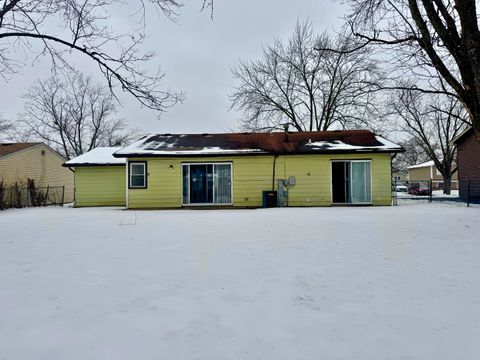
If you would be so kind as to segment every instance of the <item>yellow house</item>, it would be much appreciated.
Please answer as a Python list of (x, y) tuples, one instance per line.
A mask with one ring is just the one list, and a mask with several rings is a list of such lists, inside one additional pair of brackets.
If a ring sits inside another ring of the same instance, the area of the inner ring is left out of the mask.
[(368, 131), (357, 130), (353, 131), (250, 133), (208, 134), (158, 134), (145, 136), (135, 143), (124, 148), (100, 148), (69, 161), (64, 165), (75, 168), (76, 206), (96, 206), (119, 205), (132, 209), (210, 207), (313, 206), (349, 205), (391, 205), (391, 161), (393, 153), (404, 151), (401, 147)]
[(7, 185), (15, 183), (26, 186), (28, 179), (33, 179), (38, 187), (47, 187), (52, 188), (52, 192), (57, 189), (60, 197), (60, 189), (64, 189), (64, 202), (69, 202), (73, 201), (74, 189), (74, 176), (72, 171), (61, 166), (66, 161), (63, 157), (44, 143), (0, 143), (0, 181)]
[(119, 147), (98, 147), (84, 154), (65, 163), (64, 166), (74, 169), (75, 175), (75, 207), (96, 206), (126, 206), (126, 180), (125, 166), (126, 160), (121, 158), (114, 158), (112, 154), (122, 148)]

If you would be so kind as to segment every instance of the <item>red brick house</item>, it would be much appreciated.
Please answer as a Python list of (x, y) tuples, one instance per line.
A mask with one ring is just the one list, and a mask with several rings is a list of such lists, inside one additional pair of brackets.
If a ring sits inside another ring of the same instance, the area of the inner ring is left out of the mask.
[(470, 189), (470, 199), (480, 200), (480, 142), (475, 135), (473, 129), (471, 128), (465, 131), (452, 141), (457, 145), (457, 162), (459, 186), (459, 194), (462, 199), (467, 199), (469, 191)]

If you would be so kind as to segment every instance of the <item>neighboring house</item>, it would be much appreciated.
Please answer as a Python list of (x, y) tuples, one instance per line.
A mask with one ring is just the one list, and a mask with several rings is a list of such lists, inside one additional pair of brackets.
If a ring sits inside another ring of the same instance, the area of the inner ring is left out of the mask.
[(470, 191), (470, 199), (480, 199), (480, 142), (476, 137), (472, 128), (469, 128), (461, 134), (455, 139), (453, 141), (457, 146), (457, 156), (459, 187), (459, 194), (461, 198), (466, 199), (468, 198), (468, 194)]
[(392, 180), (401, 183), (405, 182), (407, 179), (408, 172), (405, 170), (400, 169), (396, 168), (392, 168)]
[[(350, 131), (302, 132), (203, 134), (186, 134), (182, 135), (162, 134), (145, 136), (135, 143), (113, 153), (114, 158), (128, 162), (125, 171), (127, 179), (119, 175), (124, 163), (113, 163), (111, 158), (102, 164), (93, 153), (89, 159), (76, 158), (65, 164), (76, 168), (77, 205), (110, 205), (110, 201), (103, 201), (102, 192), (113, 189), (126, 191), (125, 206), (130, 209), (153, 208), (175, 208), (200, 206), (215, 207), (261, 207), (263, 202), (264, 191), (278, 190), (279, 204), (289, 206), (324, 206), (342, 204), (391, 205), (391, 154), (403, 151), (401, 147), (368, 131)], [(118, 180), (113, 184), (113, 176)]]
[[(411, 166), (408, 169), (408, 182), (422, 182), (427, 183), (432, 179), (432, 188), (436, 190), (443, 189), (443, 177), (436, 167), (433, 161), (434, 160)], [(451, 189), (456, 191), (458, 188), (458, 183), (457, 170), (452, 174)], [(455, 169), (456, 165), (457, 164), (453, 163), (451, 168)]]
[(126, 160), (121, 158), (115, 158), (111, 155), (122, 148), (119, 147), (98, 147), (89, 152), (67, 162), (63, 165), (74, 169), (75, 173), (75, 206), (79, 207), (88, 206), (126, 206), (126, 175), (125, 166)]
[(65, 187), (64, 198), (65, 203), (73, 201), (74, 185), (74, 175), (72, 171), (61, 166), (65, 162), (65, 158), (45, 144), (43, 143), (0, 143), (0, 178), (5, 184), (9, 185), (15, 183), (25, 186), (27, 185), (27, 179), (33, 179), (37, 187)]

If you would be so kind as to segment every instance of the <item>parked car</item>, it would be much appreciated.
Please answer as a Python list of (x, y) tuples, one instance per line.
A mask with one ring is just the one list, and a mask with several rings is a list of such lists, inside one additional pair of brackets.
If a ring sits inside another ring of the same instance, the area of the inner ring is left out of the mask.
[(416, 195), (430, 195), (431, 193), (430, 189), (428, 185), (423, 183), (410, 183), (409, 185), (408, 192), (409, 194)]
[(396, 184), (395, 187), (395, 191), (398, 192), (406, 192), (408, 191), (408, 187), (406, 185), (402, 184)]

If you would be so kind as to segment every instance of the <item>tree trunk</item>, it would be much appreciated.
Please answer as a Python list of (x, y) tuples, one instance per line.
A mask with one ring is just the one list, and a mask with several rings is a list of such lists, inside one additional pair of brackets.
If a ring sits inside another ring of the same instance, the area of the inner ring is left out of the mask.
[(444, 194), (449, 195), (451, 194), (451, 176), (447, 177), (444, 176), (443, 179), (444, 183), (444, 187), (443, 192)]
[(479, 110), (478, 114), (471, 114), (470, 112), (470, 117), (475, 136), (478, 142), (480, 142), (480, 112)]
[(466, 97), (467, 108), (471, 116), (471, 120), (477, 139), (480, 137), (480, 50), (480, 34), (478, 26), (478, 21), (475, 0), (456, 0), (455, 5), (459, 18), (462, 30), (460, 46), (464, 49), (464, 58), (459, 65), (465, 90), (464, 94), (459, 97)]

